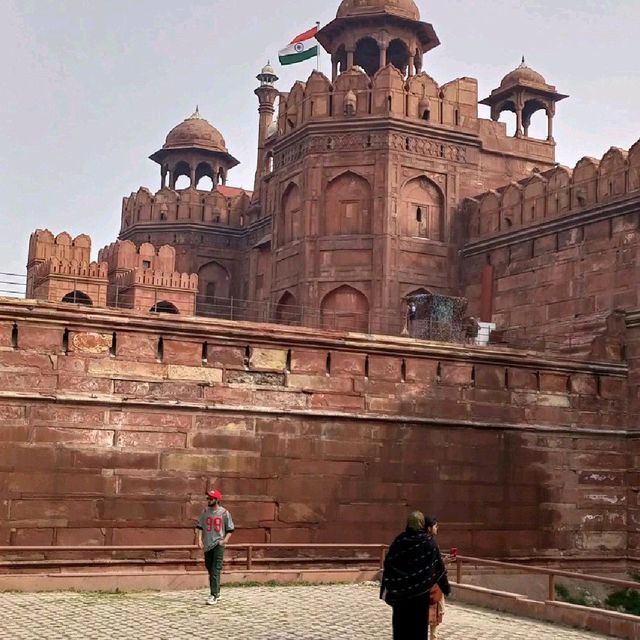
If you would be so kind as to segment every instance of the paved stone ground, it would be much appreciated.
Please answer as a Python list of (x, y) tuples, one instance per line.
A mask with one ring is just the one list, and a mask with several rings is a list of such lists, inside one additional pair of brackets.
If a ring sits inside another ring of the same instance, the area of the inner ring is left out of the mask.
[[(26, 594), (8, 593), (0, 594), (0, 640), (190, 640), (204, 636), (221, 640), (390, 640), (390, 608), (378, 599), (376, 585), (359, 585), (296, 587), (258, 587), (224, 588), (221, 603), (212, 607), (205, 605), (207, 593), (203, 591), (131, 594), (63, 593)], [(469, 607), (449, 605), (438, 640), (531, 640), (539, 638), (550, 640), (604, 639), (603, 636), (548, 625)]]

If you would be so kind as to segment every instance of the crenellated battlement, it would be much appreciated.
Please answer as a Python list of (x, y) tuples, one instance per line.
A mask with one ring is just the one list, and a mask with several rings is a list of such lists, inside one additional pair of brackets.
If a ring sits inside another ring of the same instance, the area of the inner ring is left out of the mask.
[(367, 116), (381, 116), (407, 118), (434, 126), (445, 126), (473, 132), (478, 132), (478, 99), (477, 80), (470, 78), (461, 78), (439, 86), (436, 81), (424, 72), (406, 79), (397, 68), (389, 64), (370, 78), (362, 68), (354, 67), (336, 77), (333, 83), (320, 71), (313, 71), (306, 82), (296, 82), (289, 93), (281, 93), (277, 131), (271, 131), (270, 139), (283, 137), (309, 121), (316, 121), (325, 119), (340, 120), (347, 118)]
[(148, 223), (156, 224), (187, 223), (202, 223), (212, 225), (222, 225), (240, 229), (244, 224), (243, 215), (250, 203), (251, 194), (241, 189), (230, 187), (219, 186), (215, 191), (205, 191), (192, 187), (182, 190), (176, 190), (166, 187), (153, 194), (146, 188), (142, 187), (128, 197), (123, 198), (121, 231), (123, 232), (133, 226)]
[(154, 270), (135, 269), (124, 273), (116, 274), (112, 282), (114, 286), (124, 289), (138, 285), (150, 287), (158, 287), (166, 289), (182, 289), (186, 290), (197, 291), (198, 287), (198, 275), (192, 274), (173, 272), (162, 272)]
[(469, 240), (484, 239), (518, 229), (536, 225), (546, 220), (569, 215), (634, 194), (640, 194), (640, 140), (627, 151), (612, 146), (600, 160), (584, 156), (572, 169), (560, 165), (551, 170), (533, 174), (528, 178), (485, 193), (475, 198), (466, 200), (463, 206), (467, 216), (465, 223)]

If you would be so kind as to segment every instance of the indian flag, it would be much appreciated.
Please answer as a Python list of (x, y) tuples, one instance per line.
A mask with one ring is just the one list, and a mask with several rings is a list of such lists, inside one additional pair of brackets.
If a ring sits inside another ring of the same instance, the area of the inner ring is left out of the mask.
[(279, 60), (282, 65), (289, 65), (301, 62), (317, 56), (318, 54), (318, 44), (315, 38), (318, 31), (318, 24), (316, 26), (294, 38), (288, 46), (279, 52)]

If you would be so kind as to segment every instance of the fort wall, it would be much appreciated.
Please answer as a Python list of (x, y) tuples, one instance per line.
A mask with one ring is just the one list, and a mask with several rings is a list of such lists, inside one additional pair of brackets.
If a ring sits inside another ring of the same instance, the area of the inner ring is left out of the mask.
[(157, 542), (191, 543), (191, 527), (207, 487), (219, 486), (238, 523), (237, 542), (387, 542), (401, 527), (407, 511), (417, 507), (438, 516), (443, 523), (442, 543), (479, 555), (625, 554), (630, 540), (637, 544), (637, 528), (627, 529), (632, 517), (637, 524), (637, 492), (629, 505), (637, 455), (627, 444), (627, 366), (619, 363), (575, 362), (504, 348), (478, 348), (296, 328), (127, 313), (104, 309), (86, 311), (72, 306), (2, 300), (0, 308), (0, 544), (129, 544)]

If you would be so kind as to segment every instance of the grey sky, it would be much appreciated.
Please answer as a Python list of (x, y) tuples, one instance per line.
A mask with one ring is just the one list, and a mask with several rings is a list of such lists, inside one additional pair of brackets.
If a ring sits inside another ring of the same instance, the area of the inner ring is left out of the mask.
[[(168, 131), (193, 112), (195, 105), (223, 133), (230, 151), (243, 163), (230, 173), (230, 184), (252, 188), (257, 130), (256, 74), (269, 57), (276, 62), (278, 49), (318, 20), (324, 24), (334, 17), (339, 0), (230, 0), (0, 0), (0, 55), (4, 65), (0, 87), (0, 233), (2, 252), (0, 271), (24, 272), (29, 233), (39, 227), (91, 234), (96, 250), (117, 236), (122, 197), (142, 185), (159, 189), (159, 172), (147, 156), (161, 146)], [(556, 126), (559, 162), (572, 165), (583, 155), (601, 156), (610, 146), (630, 147), (640, 136), (640, 41), (636, 32), (640, 19), (639, 0), (428, 0), (417, 0), (423, 19), (433, 24), (443, 44), (425, 57), (425, 68), (440, 84), (460, 76), (478, 77), (482, 99), (527, 55), (527, 63), (572, 98), (559, 104)], [(284, 69), (277, 67), (280, 90), (288, 90), (296, 79), (305, 79), (314, 67), (312, 61)], [(329, 73), (329, 62), (325, 54), (320, 68)]]

